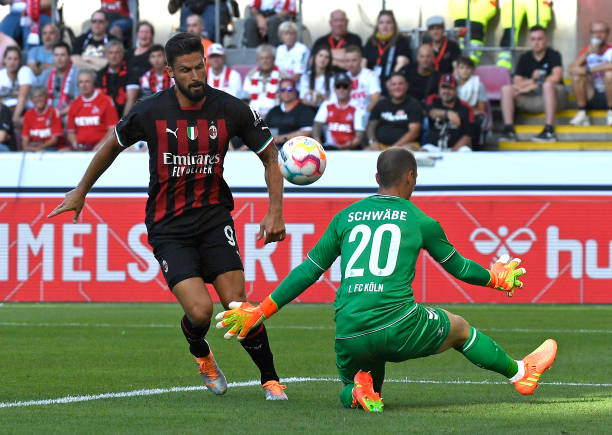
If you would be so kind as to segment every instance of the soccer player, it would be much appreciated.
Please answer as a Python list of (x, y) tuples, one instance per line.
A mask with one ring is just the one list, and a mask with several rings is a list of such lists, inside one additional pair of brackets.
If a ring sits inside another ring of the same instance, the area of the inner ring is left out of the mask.
[[(215, 394), (225, 394), (227, 387), (226, 379), (216, 362), (205, 338), (213, 311), (213, 302), (204, 283), (212, 283), (223, 305), (227, 308), (230, 301), (238, 300), (245, 301), (245, 279), (232, 217), (233, 199), (229, 188), (223, 177), (223, 165), (230, 138), (237, 136), (259, 156), (265, 168), (265, 178), (269, 194), (269, 209), (260, 225), (259, 240), (265, 236), (265, 243), (284, 240), (286, 235), (282, 212), (283, 180), (277, 165), (277, 150), (270, 132), (262, 119), (243, 102), (206, 84), (206, 69), (203, 48), (198, 36), (179, 32), (166, 43), (165, 50), (170, 74), (176, 85), (139, 101), (120, 122), (93, 159), (77, 187), (66, 194), (64, 201), (50, 213), (50, 217), (73, 209), (75, 223), (84, 205), (86, 195), (94, 183), (126, 147), (141, 140), (147, 141), (150, 159), (150, 180), (145, 222), (148, 230), (148, 239), (169, 286), (184, 310), (181, 326), (206, 387)], [(267, 400), (288, 400), (276, 373), (266, 331), (263, 327), (251, 332), (242, 343), (261, 372), (261, 380)]]
[(411, 286), (415, 273), (415, 266), (420, 250), (424, 249), (450, 273), (462, 281), (506, 291), (510, 295), (523, 284), (517, 279), (526, 271), (518, 266), (521, 260), (515, 259), (507, 264), (508, 256), (502, 256), (490, 271), (470, 260), (463, 258), (448, 241), (440, 224), (425, 214), (409, 200), (416, 184), (417, 172), (416, 160), (410, 151), (403, 148), (391, 148), (379, 154), (376, 178), (379, 188), (377, 194), (359, 201), (339, 212), (332, 220), (324, 235), (309, 253), (306, 260), (289, 274), (271, 295), (256, 307), (248, 303), (230, 303), (231, 310), (219, 314), (217, 328), (232, 327), (224, 336), (230, 338), (238, 333), (239, 340), (314, 283), (340, 254), (341, 260), (342, 280), (335, 299), (335, 340), (336, 362), (344, 387), (339, 395), (344, 407), (360, 406), (369, 411), (382, 411), (383, 403), (380, 397), (387, 361), (398, 362), (439, 353), (453, 347), (478, 366), (505, 375), (521, 394), (532, 394), (543, 372), (550, 367), (556, 356), (557, 343), (550, 338), (521, 361), (514, 361), (490, 338), (470, 325), (461, 317), (442, 309), (425, 307), (415, 302)]

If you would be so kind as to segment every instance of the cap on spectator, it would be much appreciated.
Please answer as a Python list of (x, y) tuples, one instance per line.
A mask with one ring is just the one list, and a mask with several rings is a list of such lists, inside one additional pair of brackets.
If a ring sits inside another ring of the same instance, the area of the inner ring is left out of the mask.
[(208, 50), (207, 55), (208, 57), (212, 55), (220, 55), (222, 56), (226, 54), (222, 45), (217, 43), (211, 44)]
[(352, 81), (349, 75), (345, 72), (338, 72), (334, 77), (334, 83), (337, 84), (341, 83), (349, 85), (353, 82)]
[(426, 27), (428, 28), (434, 26), (440, 26), (444, 27), (445, 23), (444, 22), (444, 18), (441, 16), (433, 16), (429, 18), (428, 18), (426, 22)]
[(456, 84), (457, 85), (455, 76), (452, 74), (447, 74), (449, 73), (442, 75), (439, 84), (440, 87), (456, 88)]

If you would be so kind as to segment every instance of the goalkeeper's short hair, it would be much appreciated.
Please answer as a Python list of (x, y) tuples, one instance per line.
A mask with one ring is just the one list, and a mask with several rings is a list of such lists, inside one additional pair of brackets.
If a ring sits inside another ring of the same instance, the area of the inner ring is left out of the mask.
[(392, 147), (380, 153), (377, 162), (378, 181), (381, 187), (391, 187), (398, 183), (402, 176), (407, 172), (417, 170), (417, 162), (412, 152), (404, 148), (398, 148)]

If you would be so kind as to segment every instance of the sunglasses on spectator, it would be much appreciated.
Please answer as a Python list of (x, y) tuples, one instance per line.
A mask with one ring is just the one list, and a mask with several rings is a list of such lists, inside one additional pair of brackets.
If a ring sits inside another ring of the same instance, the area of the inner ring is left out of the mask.
[(290, 87), (280, 88), (280, 92), (292, 92), (296, 89), (294, 87), (288, 86)]
[(347, 84), (343, 84), (343, 83), (341, 84), (335, 84), (335, 88), (349, 89), (349, 85)]

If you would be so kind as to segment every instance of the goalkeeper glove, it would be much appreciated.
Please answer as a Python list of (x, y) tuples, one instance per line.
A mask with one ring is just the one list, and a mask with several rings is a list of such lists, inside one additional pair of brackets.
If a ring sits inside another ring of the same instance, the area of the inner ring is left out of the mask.
[(237, 340), (242, 341), (248, 334), (251, 330), (259, 325), (266, 319), (270, 317), (279, 310), (276, 304), (269, 296), (259, 305), (254, 306), (248, 302), (238, 302), (234, 301), (229, 304), (229, 310), (219, 313), (215, 319), (220, 320), (216, 325), (217, 329), (221, 329), (225, 327), (231, 328), (224, 334), (224, 339), (230, 339), (237, 334)]
[(506, 254), (504, 254), (496, 261), (489, 272), (491, 276), (489, 283), (487, 285), (488, 287), (507, 292), (508, 297), (512, 297), (516, 287), (521, 288), (523, 287), (523, 283), (519, 280), (517, 278), (527, 273), (524, 268), (517, 268), (521, 262), (521, 259), (515, 258), (508, 263), (510, 257)]

